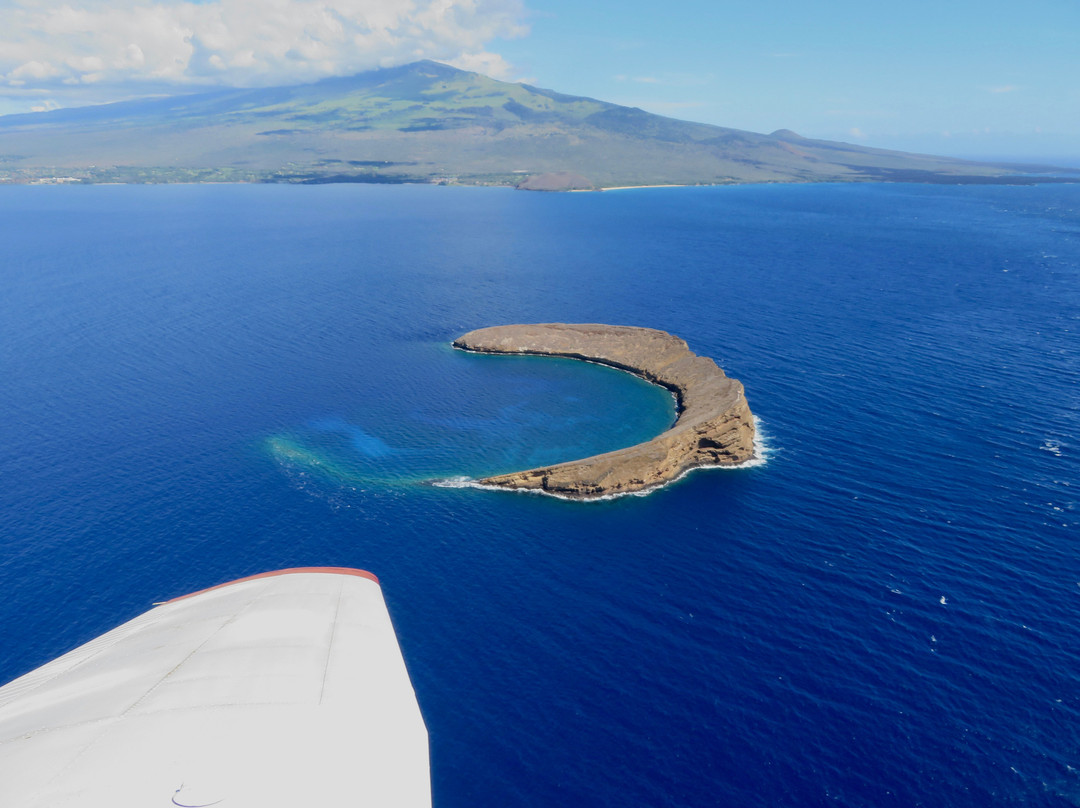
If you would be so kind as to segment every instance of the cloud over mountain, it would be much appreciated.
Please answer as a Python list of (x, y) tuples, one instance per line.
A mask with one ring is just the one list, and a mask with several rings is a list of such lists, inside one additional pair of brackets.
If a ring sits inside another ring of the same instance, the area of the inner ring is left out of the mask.
[(485, 71), (497, 74), (509, 68), (499, 55), (486, 50), (491, 39), (525, 34), (522, 0), (212, 0), (208, 2), (133, 0), (17, 0), (0, 8), (0, 86), (10, 92), (51, 90), (102, 83), (266, 85), (299, 82), (429, 58), (470, 66), (484, 65)]

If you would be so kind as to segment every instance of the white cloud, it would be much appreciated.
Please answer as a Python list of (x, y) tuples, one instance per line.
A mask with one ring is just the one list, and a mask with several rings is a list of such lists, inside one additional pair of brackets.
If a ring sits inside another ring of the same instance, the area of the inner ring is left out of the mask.
[(31, 60), (20, 65), (12, 71), (10, 75), (14, 78), (26, 80), (31, 79), (43, 79), (58, 75), (60, 71), (50, 63), (36, 60)]
[(444, 60), (449, 64), (462, 69), (481, 73), (485, 75), (500, 79), (508, 79), (513, 72), (513, 66), (509, 63), (499, 54), (484, 51), (472, 53), (467, 53), (453, 59)]
[(989, 88), (989, 92), (997, 94), (1008, 93), (1014, 92), (1019, 89), (1016, 85), (1009, 84)]
[(502, 76), (512, 69), (498, 54), (487, 51), (487, 44), (496, 38), (525, 35), (523, 0), (212, 0), (205, 2), (170, 0), (18, 0), (0, 5), (0, 86), (28, 89), (103, 82), (116, 84), (139, 81), (144, 83), (262, 85), (305, 81), (430, 58)]

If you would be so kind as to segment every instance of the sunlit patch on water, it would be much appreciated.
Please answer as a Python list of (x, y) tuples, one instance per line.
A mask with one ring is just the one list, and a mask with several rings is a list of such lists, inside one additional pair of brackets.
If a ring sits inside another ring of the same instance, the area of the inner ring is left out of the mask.
[(315, 474), (332, 481), (345, 484), (359, 482), (361, 477), (357, 472), (334, 460), (326, 455), (312, 449), (290, 438), (282, 436), (274, 436), (266, 439), (264, 445), (267, 451), (288, 475), (305, 474)]
[(1046, 439), (1039, 447), (1040, 450), (1045, 451), (1055, 456), (1060, 457), (1062, 456), (1062, 450), (1060, 441), (1051, 439)]

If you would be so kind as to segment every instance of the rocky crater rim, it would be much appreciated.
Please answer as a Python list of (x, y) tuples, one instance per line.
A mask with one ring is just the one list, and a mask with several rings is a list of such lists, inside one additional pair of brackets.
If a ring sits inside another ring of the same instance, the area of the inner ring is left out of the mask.
[(553, 356), (589, 361), (627, 371), (671, 391), (676, 397), (677, 418), (670, 428), (648, 442), (583, 459), (481, 479), (478, 483), (499, 487), (532, 489), (571, 498), (588, 499), (638, 491), (670, 482), (694, 467), (738, 464), (753, 458), (754, 423), (740, 381), (727, 377), (713, 360), (694, 354), (682, 339), (663, 331), (639, 327), (596, 324), (545, 323), (495, 326), (469, 332), (453, 341), (454, 348), (478, 353)]

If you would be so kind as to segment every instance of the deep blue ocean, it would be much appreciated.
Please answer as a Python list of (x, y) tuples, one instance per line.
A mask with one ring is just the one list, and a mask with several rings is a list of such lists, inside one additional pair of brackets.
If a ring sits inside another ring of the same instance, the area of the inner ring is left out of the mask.
[[(1080, 186), (962, 187), (899, 185), (742, 186), (564, 194), (411, 186), (234, 186), (0, 187), (0, 684), (175, 596), (260, 571), (313, 564), (361, 567), (379, 575), (429, 732), (436, 808), (531, 806), (1080, 806)], [(674, 415), (668, 394), (616, 370), (566, 360), (472, 356), (448, 346), (463, 331), (492, 324), (551, 321), (628, 324), (670, 330), (743, 382), (764, 437), (764, 462), (747, 469), (700, 471), (657, 493), (596, 503), (432, 485), (438, 480), (519, 468), (625, 446), (664, 430)]]

